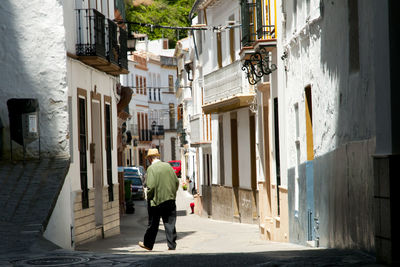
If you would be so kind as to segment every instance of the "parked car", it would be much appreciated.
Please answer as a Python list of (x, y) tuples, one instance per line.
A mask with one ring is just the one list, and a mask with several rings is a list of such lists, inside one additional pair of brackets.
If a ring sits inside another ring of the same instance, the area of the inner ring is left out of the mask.
[(168, 161), (168, 162), (174, 170), (176, 175), (179, 177), (181, 177), (181, 161), (179, 160), (171, 160), (173, 161)]
[(141, 178), (142, 182), (144, 182), (145, 174), (141, 171), (139, 167), (118, 167), (121, 168), (123, 170), (124, 174), (124, 176), (137, 176), (137, 175)]
[(139, 170), (142, 175), (145, 176), (146, 172), (145, 168), (142, 166), (136, 166)]
[(124, 179), (127, 180), (131, 181), (131, 187), (132, 199), (140, 199), (140, 200), (144, 199), (144, 189), (143, 184), (141, 179), (138, 175), (132, 176), (126, 175), (125, 174)]

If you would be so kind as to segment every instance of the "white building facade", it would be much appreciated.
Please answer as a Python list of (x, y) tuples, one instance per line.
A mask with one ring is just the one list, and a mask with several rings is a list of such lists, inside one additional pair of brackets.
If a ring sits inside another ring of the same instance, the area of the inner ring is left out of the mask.
[(133, 89), (133, 95), (129, 107), (129, 112), (131, 116), (127, 123), (127, 128), (132, 134), (132, 142), (127, 147), (124, 164), (128, 166), (147, 166), (145, 156), (149, 148), (158, 148), (160, 152), (162, 161), (179, 160), (178, 151), (178, 145), (176, 131), (177, 103), (175, 95), (176, 67), (175, 61), (171, 54), (173, 51), (164, 47), (166, 39), (150, 41), (146, 40), (138, 43), (136, 51), (130, 56), (129, 65), (130, 74), (121, 76), (122, 84)]

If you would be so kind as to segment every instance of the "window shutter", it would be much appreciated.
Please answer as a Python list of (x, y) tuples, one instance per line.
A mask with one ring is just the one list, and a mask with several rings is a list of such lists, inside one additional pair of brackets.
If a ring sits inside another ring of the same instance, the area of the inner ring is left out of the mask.
[(247, 2), (247, 0), (241, 0), (241, 13), (242, 31), (242, 46), (248, 46), (250, 41), (250, 29), (249, 12)]

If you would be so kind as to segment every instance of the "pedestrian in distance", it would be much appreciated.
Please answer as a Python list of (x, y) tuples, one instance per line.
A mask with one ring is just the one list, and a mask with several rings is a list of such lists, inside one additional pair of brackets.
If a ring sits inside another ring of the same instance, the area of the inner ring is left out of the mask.
[(148, 150), (147, 158), (151, 164), (147, 170), (147, 179), (146, 184), (147, 188), (148, 212), (149, 215), (148, 226), (144, 236), (144, 240), (139, 242), (139, 246), (147, 250), (152, 250), (155, 242), (159, 227), (160, 218), (162, 218), (165, 230), (167, 240), (168, 250), (176, 250), (176, 241), (177, 235), (175, 226), (176, 224), (176, 194), (179, 187), (179, 181), (172, 167), (167, 163), (160, 161), (158, 149), (154, 148)]

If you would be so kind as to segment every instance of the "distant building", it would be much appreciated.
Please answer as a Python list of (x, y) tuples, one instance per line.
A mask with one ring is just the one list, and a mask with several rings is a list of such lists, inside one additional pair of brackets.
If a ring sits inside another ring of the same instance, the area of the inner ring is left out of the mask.
[(175, 160), (179, 158), (178, 144), (176, 131), (177, 103), (175, 95), (176, 69), (176, 62), (173, 56), (173, 50), (168, 48), (168, 39), (163, 39), (150, 41), (145, 37), (141, 37), (137, 42), (136, 51), (129, 55), (129, 74), (120, 76), (122, 84), (132, 88), (133, 92), (132, 100), (129, 105), (129, 112), (132, 116), (127, 122), (127, 131), (129, 131), (132, 137), (132, 141), (126, 146), (124, 161), (124, 165), (129, 166), (148, 166), (145, 157), (149, 148), (155, 147), (159, 149), (163, 161)]

